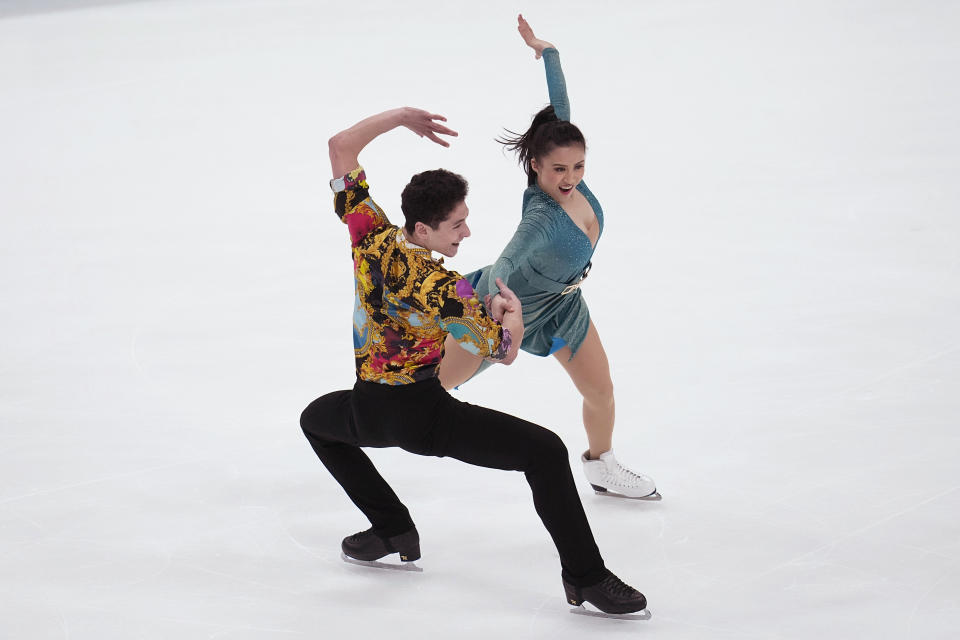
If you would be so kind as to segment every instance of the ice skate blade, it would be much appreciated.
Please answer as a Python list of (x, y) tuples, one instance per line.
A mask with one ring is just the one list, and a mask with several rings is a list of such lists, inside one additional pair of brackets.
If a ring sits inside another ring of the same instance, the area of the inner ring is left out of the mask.
[(570, 609), (570, 613), (583, 616), (628, 620), (651, 620), (652, 615), (648, 609), (644, 609), (638, 612), (633, 613), (619, 614), (607, 613), (597, 610), (586, 609), (583, 605), (579, 605)]
[(341, 558), (345, 563), (373, 568), (382, 569), (387, 569), (412, 572), (423, 572), (423, 568), (416, 565), (415, 562), (405, 562), (398, 564), (376, 561), (366, 561), (355, 559), (341, 552)]
[(591, 485), (597, 495), (615, 498), (630, 500), (655, 501), (661, 501), (662, 497), (657, 490), (646, 496), (632, 497), (634, 496), (628, 496), (604, 489), (604, 488)]

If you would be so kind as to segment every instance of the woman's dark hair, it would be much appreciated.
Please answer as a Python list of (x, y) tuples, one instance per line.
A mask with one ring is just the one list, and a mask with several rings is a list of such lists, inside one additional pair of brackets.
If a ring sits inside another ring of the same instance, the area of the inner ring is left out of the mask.
[(536, 183), (537, 175), (531, 167), (530, 160), (541, 158), (557, 147), (563, 147), (577, 144), (586, 147), (584, 136), (578, 127), (567, 121), (558, 119), (551, 104), (536, 114), (528, 130), (521, 134), (507, 130), (508, 135), (496, 139), (508, 149), (517, 153), (519, 163), (528, 175), (528, 186)]
[(444, 169), (436, 169), (427, 171), (414, 175), (401, 193), (401, 208), (405, 218), (405, 227), (409, 233), (414, 233), (416, 222), (422, 222), (435, 230), (459, 203), (465, 200), (468, 190), (468, 183), (462, 176)]

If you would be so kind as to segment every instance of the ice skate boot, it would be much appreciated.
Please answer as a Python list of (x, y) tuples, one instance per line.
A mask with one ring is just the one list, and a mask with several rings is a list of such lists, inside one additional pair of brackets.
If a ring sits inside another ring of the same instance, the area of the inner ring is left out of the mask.
[(625, 583), (612, 573), (608, 573), (606, 577), (598, 583), (587, 587), (578, 587), (563, 579), (563, 584), (568, 603), (574, 606), (581, 606), (584, 602), (588, 602), (605, 614), (625, 614), (639, 612), (646, 609), (647, 604), (645, 596), (640, 592)]
[(421, 557), (418, 532), (415, 526), (409, 530), (401, 534), (387, 538), (382, 538), (374, 533), (372, 529), (356, 533), (345, 538), (342, 542), (342, 551), (346, 557), (367, 562), (375, 561), (393, 553), (399, 553), (401, 562), (413, 562)]
[(655, 483), (651, 478), (634, 472), (621, 465), (616, 459), (612, 449), (602, 454), (597, 460), (591, 460), (587, 458), (588, 451), (581, 456), (586, 476), (592, 487), (598, 494), (615, 495), (630, 498), (648, 500), (660, 500), (661, 496), (657, 491)]

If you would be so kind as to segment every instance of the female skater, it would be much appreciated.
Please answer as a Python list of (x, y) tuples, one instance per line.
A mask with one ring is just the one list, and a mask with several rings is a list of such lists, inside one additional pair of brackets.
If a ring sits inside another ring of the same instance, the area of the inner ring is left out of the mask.
[[(612, 493), (634, 498), (660, 499), (654, 481), (619, 464), (611, 450), (615, 408), (613, 389), (607, 357), (579, 287), (589, 270), (593, 253), (603, 229), (604, 219), (600, 204), (583, 181), (586, 143), (580, 130), (569, 122), (570, 110), (558, 52), (551, 44), (535, 37), (530, 26), (520, 14), (517, 27), (524, 40), (545, 63), (550, 105), (538, 113), (526, 133), (500, 141), (516, 153), (528, 176), (528, 187), (524, 193), (522, 218), (516, 232), (495, 263), (466, 276), (480, 295), (497, 294), (496, 280), (501, 278), (520, 299), (525, 330), (521, 348), (538, 356), (553, 355), (567, 371), (583, 398), (583, 420), (590, 448), (581, 457), (588, 481), (599, 494)], [(490, 364), (460, 348), (456, 341), (447, 338), (439, 378), (446, 389), (460, 385)]]

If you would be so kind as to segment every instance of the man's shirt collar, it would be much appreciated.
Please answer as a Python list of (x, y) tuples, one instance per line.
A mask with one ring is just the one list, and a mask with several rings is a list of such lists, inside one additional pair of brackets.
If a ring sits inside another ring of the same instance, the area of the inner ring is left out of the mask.
[(433, 252), (426, 248), (416, 244), (406, 238), (403, 227), (398, 230), (397, 237), (397, 243), (408, 251), (415, 254), (434, 261), (442, 265), (443, 263), (443, 257), (434, 257)]

